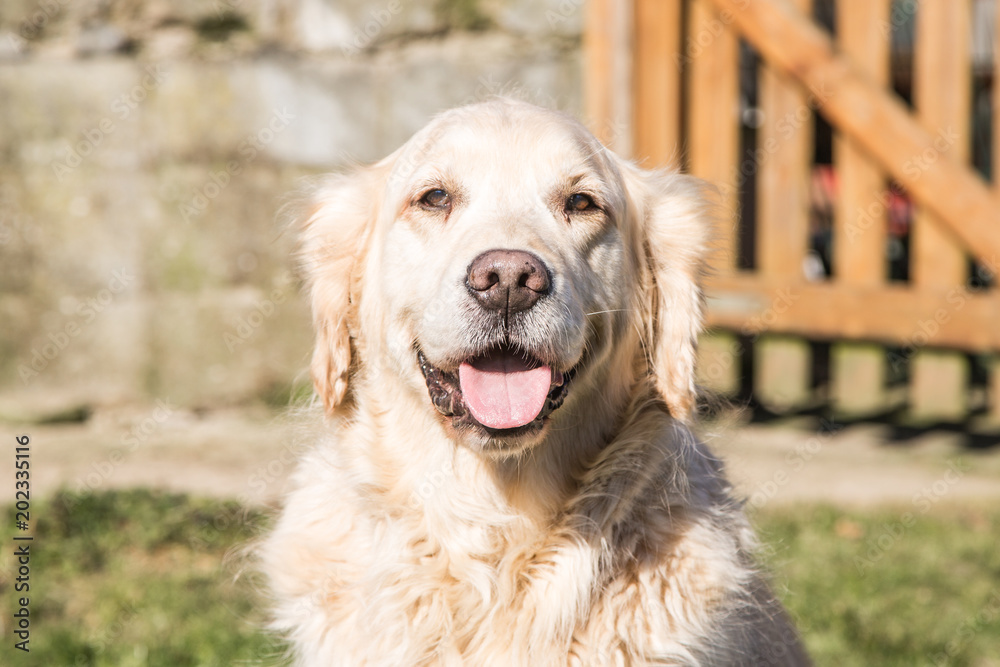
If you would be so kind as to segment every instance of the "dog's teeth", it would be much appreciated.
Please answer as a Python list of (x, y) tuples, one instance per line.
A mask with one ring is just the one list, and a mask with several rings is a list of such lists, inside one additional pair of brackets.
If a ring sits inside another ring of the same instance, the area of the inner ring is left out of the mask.
[(451, 401), (447, 391), (438, 386), (436, 386), (428, 389), (431, 395), (432, 403), (439, 412), (445, 416), (452, 416), (451, 405), (452, 401)]

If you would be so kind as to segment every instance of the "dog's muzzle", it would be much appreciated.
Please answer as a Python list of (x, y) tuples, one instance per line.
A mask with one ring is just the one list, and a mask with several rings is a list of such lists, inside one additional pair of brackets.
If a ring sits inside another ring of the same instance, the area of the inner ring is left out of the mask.
[(552, 280), (548, 267), (537, 255), (523, 250), (509, 249), (492, 249), (479, 254), (467, 268), (465, 285), (482, 315), (490, 320), (496, 342), (461, 361), (453, 371), (447, 372), (431, 364), (418, 348), (417, 355), (432, 403), (441, 414), (452, 418), (456, 422), (481, 426), (491, 432), (513, 433), (523, 429), (541, 426), (545, 418), (561, 405), (566, 395), (569, 375), (549, 365), (510, 340), (511, 326), (552, 292)]

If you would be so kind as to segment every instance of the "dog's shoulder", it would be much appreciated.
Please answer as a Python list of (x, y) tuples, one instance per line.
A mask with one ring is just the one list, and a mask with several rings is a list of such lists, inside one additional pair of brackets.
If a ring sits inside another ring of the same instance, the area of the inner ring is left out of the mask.
[(697, 664), (782, 665), (807, 664), (796, 634), (756, 566), (756, 539), (739, 500), (735, 496), (720, 461), (688, 428), (652, 405), (637, 413), (588, 470), (572, 507), (574, 529), (581, 544), (586, 542), (605, 570), (595, 574), (594, 585), (599, 586), (585, 625), (574, 633), (574, 650), (585, 664)]

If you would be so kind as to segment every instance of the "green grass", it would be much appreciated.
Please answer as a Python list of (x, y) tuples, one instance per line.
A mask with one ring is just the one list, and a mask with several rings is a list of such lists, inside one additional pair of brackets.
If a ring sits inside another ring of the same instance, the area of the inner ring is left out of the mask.
[[(91, 666), (217, 666), (276, 664), (283, 649), (258, 630), (264, 620), (249, 579), (234, 580), (240, 564), (234, 549), (253, 537), (264, 522), (260, 514), (244, 512), (238, 505), (145, 491), (103, 493), (80, 498), (67, 494), (32, 506), (30, 594), (31, 636), (29, 655), (11, 649), (12, 637), (6, 636), (0, 652), (0, 664), (64, 667)], [(11, 559), (14, 511), (7, 508), (0, 531), (3, 574), (13, 571)], [(0, 579), (0, 600), (6, 620), (11, 618), (17, 596), (10, 579)]]
[[(240, 560), (226, 557), (260, 532), (266, 522), (259, 513), (246, 511), (234, 504), (145, 491), (104, 493), (82, 498), (64, 495), (33, 505), (31, 580), (31, 654), (13, 653), (9, 631), (3, 638), (0, 661), (4, 665), (101, 666), (281, 665), (282, 646), (259, 630), (265, 618), (249, 580), (233, 581)], [(942, 507), (904, 521), (905, 509), (860, 513), (805, 506), (760, 514), (757, 518), (776, 587), (801, 629), (817, 665), (947, 665), (981, 667), (1000, 664), (1000, 510), (947, 510)], [(7, 509), (0, 529), (2, 574), (12, 572), (13, 510)], [(8, 630), (16, 596), (10, 577), (0, 579), (0, 604)]]
[(983, 667), (1000, 663), (1000, 510), (936, 509), (921, 516), (913, 507), (875, 512), (844, 512), (824, 507), (801, 507), (762, 515), (757, 522), (770, 552), (769, 562), (777, 588), (798, 625), (817, 665), (858, 666), (893, 666), (940, 665)]

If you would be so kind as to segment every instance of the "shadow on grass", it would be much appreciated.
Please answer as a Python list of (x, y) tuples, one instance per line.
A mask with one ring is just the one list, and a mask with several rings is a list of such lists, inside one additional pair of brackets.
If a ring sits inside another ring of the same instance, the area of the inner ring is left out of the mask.
[[(957, 436), (960, 447), (971, 450), (988, 450), (1000, 446), (1000, 432), (995, 428), (984, 432), (978, 421), (983, 415), (982, 411), (970, 414), (968, 419), (960, 422), (938, 421), (928, 421), (917, 424), (909, 422), (905, 408), (896, 408), (859, 417), (848, 417), (835, 414), (828, 405), (822, 404), (781, 412), (771, 410), (752, 399), (728, 402), (729, 409), (739, 410), (748, 423), (778, 426), (791, 420), (812, 419), (817, 431), (825, 432), (851, 426), (867, 424), (884, 427), (882, 433), (888, 446), (906, 446), (930, 433), (945, 433)], [(727, 409), (714, 406), (709, 409), (709, 415)]]

